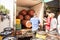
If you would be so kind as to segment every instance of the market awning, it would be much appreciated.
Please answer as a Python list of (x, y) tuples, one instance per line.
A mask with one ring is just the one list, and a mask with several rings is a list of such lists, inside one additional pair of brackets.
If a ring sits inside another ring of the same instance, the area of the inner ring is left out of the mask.
[(41, 2), (43, 1), (41, 0), (17, 0), (16, 4), (17, 2), (17, 6), (22, 6), (27, 7), (31, 7), (35, 5), (40, 3)]

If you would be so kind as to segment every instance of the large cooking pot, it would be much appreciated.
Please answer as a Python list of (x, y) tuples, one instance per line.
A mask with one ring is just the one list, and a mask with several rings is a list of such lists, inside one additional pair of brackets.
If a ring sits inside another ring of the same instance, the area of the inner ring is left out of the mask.
[(29, 21), (26, 22), (26, 27), (29, 28), (33, 27), (32, 26), (32, 23)]
[(24, 9), (20, 11), (19, 14), (19, 15), (22, 14), (23, 16), (27, 14), (27, 10)]
[(28, 11), (28, 13), (32, 18), (34, 15), (35, 11), (31, 9)]
[(23, 20), (23, 15), (18, 15), (18, 18), (22, 20)]
[(25, 27), (30, 28), (31, 28), (32, 25), (30, 21), (28, 20), (23, 20), (22, 23)]
[(30, 20), (31, 17), (29, 15), (25, 15), (25, 20)]

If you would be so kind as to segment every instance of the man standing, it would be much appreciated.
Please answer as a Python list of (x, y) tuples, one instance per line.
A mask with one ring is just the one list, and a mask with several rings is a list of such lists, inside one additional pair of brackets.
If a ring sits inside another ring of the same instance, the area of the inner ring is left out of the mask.
[(35, 16), (31, 18), (30, 21), (32, 25), (32, 31), (34, 35), (33, 36), (34, 39), (36, 35), (36, 33), (38, 30), (40, 22), (36, 15), (33, 15)]
[(30, 19), (30, 21), (32, 24), (32, 31), (37, 31), (39, 27), (40, 22), (37, 16), (36, 15)]

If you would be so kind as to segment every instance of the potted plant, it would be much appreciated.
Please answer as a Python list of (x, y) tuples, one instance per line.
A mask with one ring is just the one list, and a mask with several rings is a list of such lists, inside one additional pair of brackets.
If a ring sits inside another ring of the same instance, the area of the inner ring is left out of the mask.
[(6, 6), (0, 5), (0, 19), (2, 20), (4, 15), (5, 17), (8, 13), (9, 15), (9, 10), (4, 7)]
[(9, 14), (9, 10), (4, 7), (6, 6), (0, 5), (0, 14)]

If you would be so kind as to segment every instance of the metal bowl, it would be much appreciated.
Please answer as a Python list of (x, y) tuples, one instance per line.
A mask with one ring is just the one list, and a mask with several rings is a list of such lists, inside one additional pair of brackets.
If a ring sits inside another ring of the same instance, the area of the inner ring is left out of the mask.
[(8, 27), (4, 28), (4, 31), (11, 31), (13, 29), (11, 27)]

